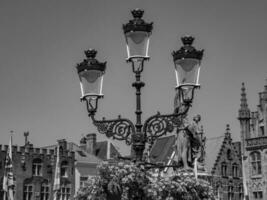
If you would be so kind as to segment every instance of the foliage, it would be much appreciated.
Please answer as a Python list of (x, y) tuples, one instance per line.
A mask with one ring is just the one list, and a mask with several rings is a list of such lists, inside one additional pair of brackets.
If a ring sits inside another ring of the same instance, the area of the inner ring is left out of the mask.
[(76, 198), (79, 200), (107, 200), (111, 199), (126, 200), (201, 200), (205, 199), (210, 200), (214, 199), (213, 191), (209, 183), (201, 179), (196, 180), (192, 172), (190, 172), (183, 170), (176, 171), (168, 175), (157, 173), (153, 170), (147, 170), (141, 165), (138, 166), (132, 163), (120, 163), (111, 165), (104, 161), (99, 167), (98, 165), (99, 176), (94, 177), (89, 179), (85, 186), (79, 190)]

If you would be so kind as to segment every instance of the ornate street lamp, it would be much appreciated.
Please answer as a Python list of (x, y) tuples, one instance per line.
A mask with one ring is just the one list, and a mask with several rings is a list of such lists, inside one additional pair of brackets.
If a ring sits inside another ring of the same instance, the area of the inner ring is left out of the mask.
[(80, 80), (82, 97), (81, 95), (81, 100), (86, 101), (88, 113), (100, 133), (104, 134), (108, 137), (119, 140), (124, 140), (128, 145), (132, 145), (133, 157), (136, 161), (142, 161), (144, 149), (147, 143), (150, 147), (155, 140), (169, 132), (173, 131), (175, 127), (180, 127), (183, 117), (185, 117), (192, 103), (194, 95), (194, 89), (199, 87), (199, 76), (200, 64), (203, 54), (203, 50), (199, 51), (195, 49), (192, 45), (194, 38), (190, 36), (182, 37), (183, 47), (179, 50), (173, 52), (173, 57), (177, 82), (176, 90), (180, 106), (184, 109), (177, 109), (174, 113), (162, 115), (158, 113), (150, 117), (143, 123), (141, 117), (142, 113), (141, 104), (141, 89), (145, 84), (141, 80), (141, 74), (143, 70), (144, 62), (148, 57), (149, 40), (153, 28), (152, 23), (145, 22), (142, 18), (144, 11), (136, 8), (132, 13), (134, 19), (123, 25), (123, 30), (126, 38), (127, 58), (127, 62), (131, 63), (136, 80), (132, 85), (136, 90), (136, 124), (127, 119), (119, 116), (117, 119), (107, 120), (105, 118), (98, 120), (94, 117), (97, 110), (98, 99), (103, 97), (102, 88), (103, 80), (103, 76), (106, 66), (106, 62), (100, 62), (95, 59), (96, 54), (96, 50), (89, 50), (85, 52), (87, 59), (77, 65), (77, 69)]
[(184, 103), (191, 103), (193, 99), (194, 95), (194, 89), (200, 87), (199, 83), (200, 65), (203, 55), (204, 50), (196, 50), (192, 45), (194, 38), (191, 36), (186, 36), (181, 38), (183, 45), (179, 50), (172, 53), (175, 66), (176, 80), (177, 84), (176, 88), (181, 94), (181, 101)]
[(85, 54), (87, 58), (88, 59), (82, 60), (84, 61), (77, 65), (77, 70), (79, 77), (80, 81), (81, 93), (81, 101), (86, 100), (87, 104), (87, 108), (89, 113), (89, 115), (93, 115), (96, 112), (99, 98), (103, 97), (102, 90), (103, 80), (103, 76), (105, 72), (106, 66), (106, 62), (102, 63), (98, 62), (95, 58), (97, 51), (90, 49), (86, 51), (85, 50)]

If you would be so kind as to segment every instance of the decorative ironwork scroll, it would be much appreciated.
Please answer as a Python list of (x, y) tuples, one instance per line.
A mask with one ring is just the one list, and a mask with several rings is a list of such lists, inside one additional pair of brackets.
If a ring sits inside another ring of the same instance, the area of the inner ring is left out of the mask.
[(104, 134), (109, 138), (115, 139), (118, 140), (125, 140), (125, 141), (127, 145), (131, 145), (132, 141), (131, 136), (135, 131), (135, 129), (134, 125), (130, 120), (122, 118), (119, 115), (117, 119), (110, 120), (106, 120), (104, 117), (102, 120), (96, 120), (93, 115), (91, 117), (93, 121), (93, 123), (97, 128), (99, 132), (99, 133)]
[(159, 112), (157, 114), (150, 117), (145, 121), (143, 128), (143, 132), (145, 133), (147, 141), (150, 145), (153, 145), (154, 141), (160, 137), (167, 134), (168, 133), (173, 132), (173, 131), (175, 127), (179, 127), (181, 126), (183, 122), (183, 118), (189, 110), (190, 104), (188, 104), (182, 112), (177, 112), (177, 113), (161, 115)]

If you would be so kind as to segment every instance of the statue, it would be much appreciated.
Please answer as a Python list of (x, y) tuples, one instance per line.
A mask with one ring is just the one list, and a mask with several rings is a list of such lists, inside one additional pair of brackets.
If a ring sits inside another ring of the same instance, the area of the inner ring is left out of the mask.
[(205, 143), (206, 139), (203, 135), (203, 129), (200, 125), (201, 116), (199, 115), (195, 115), (192, 123), (189, 123), (187, 118), (186, 116), (183, 120), (182, 127), (178, 128), (177, 130), (177, 134), (175, 146), (176, 150), (176, 159), (175, 159), (178, 164), (178, 166), (187, 169), (193, 168), (195, 160), (200, 164), (204, 167), (205, 147)]

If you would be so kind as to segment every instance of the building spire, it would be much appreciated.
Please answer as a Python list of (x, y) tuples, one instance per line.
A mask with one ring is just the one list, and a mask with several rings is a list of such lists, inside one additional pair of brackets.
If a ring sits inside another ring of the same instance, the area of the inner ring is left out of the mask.
[(231, 138), (230, 127), (229, 123), (228, 125), (227, 123), (226, 128), (225, 137), (227, 138)]
[(246, 95), (246, 91), (244, 82), (242, 83), (241, 94), (241, 105), (240, 103), (241, 109), (247, 109), (248, 107)]
[(250, 117), (250, 111), (248, 107), (246, 94), (246, 90), (244, 82), (242, 83), (241, 94), (241, 102), (239, 112), (239, 119), (246, 118), (244, 119), (249, 119)]

